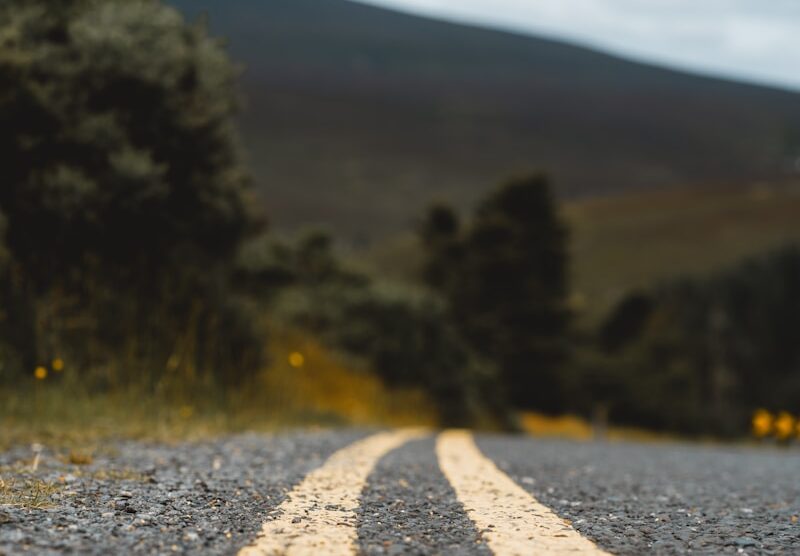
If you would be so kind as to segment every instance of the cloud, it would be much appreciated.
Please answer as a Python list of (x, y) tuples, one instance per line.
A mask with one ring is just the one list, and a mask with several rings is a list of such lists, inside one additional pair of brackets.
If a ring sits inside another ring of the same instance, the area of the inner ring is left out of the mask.
[(360, 0), (436, 16), (544, 35), (580, 43), (638, 59), (693, 70), (800, 89), (800, 0), (458, 0)]

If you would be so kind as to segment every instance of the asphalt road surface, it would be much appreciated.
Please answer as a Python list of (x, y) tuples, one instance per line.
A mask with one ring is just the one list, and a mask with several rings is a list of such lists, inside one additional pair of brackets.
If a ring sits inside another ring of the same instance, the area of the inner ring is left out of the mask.
[(464, 554), (800, 554), (800, 451), (794, 449), (704, 446), (685, 444), (584, 443), (449, 431), (439, 434), (418, 430), (382, 431), (354, 430), (265, 436), (243, 435), (210, 442), (170, 445), (124, 442), (100, 448), (90, 464), (76, 465), (45, 447), (33, 472), (31, 446), (0, 453), (0, 481), (22, 485), (34, 478), (55, 484), (46, 508), (0, 505), (0, 554), (224, 554), (250, 556), (265, 554)]

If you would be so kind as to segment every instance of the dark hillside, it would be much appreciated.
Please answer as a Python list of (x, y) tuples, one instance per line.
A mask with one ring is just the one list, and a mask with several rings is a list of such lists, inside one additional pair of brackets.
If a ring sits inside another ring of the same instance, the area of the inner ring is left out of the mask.
[(265, 193), (273, 220), (280, 226), (306, 222), (326, 223), (343, 232), (366, 237), (404, 227), (432, 198), (447, 198), (463, 206), (507, 174), (535, 167), (547, 168), (564, 196), (584, 196), (624, 190), (702, 183), (744, 183), (783, 176), (800, 152), (800, 94), (691, 75), (631, 62), (589, 50), (552, 41), (430, 20), (340, 0), (178, 0), (174, 2), (193, 18), (206, 11), (213, 31), (229, 38), (233, 56), (247, 65), (245, 84), (248, 107), (244, 127), (260, 190)]

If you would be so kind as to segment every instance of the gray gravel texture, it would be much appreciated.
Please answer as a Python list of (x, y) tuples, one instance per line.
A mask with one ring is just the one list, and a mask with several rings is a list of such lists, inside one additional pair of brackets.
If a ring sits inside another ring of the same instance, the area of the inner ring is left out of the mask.
[(626, 555), (660, 554), (800, 554), (800, 451), (795, 449), (724, 447), (672, 444), (587, 443), (494, 436), (478, 436), (478, 446), (505, 472), (540, 501), (571, 522), (578, 531), (612, 553)]
[[(89, 465), (77, 466), (64, 463), (54, 454), (45, 450), (35, 477), (64, 487), (54, 498), (55, 507), (44, 511), (0, 506), (0, 555), (33, 554), (233, 554), (256, 537), (268, 513), (279, 505), (288, 491), (336, 450), (364, 436), (364, 431), (345, 431), (334, 433), (299, 433), (272, 436), (244, 435), (213, 442), (168, 446), (126, 442), (109, 447)], [(0, 455), (0, 478), (26, 477), (15, 471), (21, 461), (30, 462), (31, 448), (18, 448)]]
[(486, 555), (491, 554), (475, 527), (466, 514), (439, 468), (435, 454), (434, 439), (430, 438), (411, 442), (385, 456), (373, 470), (361, 498), (358, 530), (361, 552), (368, 555), (386, 555), (475, 554)]
[[(204, 443), (165, 445), (125, 442), (104, 447), (90, 465), (72, 466), (45, 449), (35, 477), (60, 485), (51, 509), (38, 510), (0, 506), (0, 554), (233, 554), (256, 537), (264, 520), (280, 505), (288, 491), (335, 451), (373, 431), (301, 432), (275, 436), (241, 435)], [(605, 549), (617, 554), (800, 554), (800, 450), (759, 449), (672, 444), (581, 443), (497, 435), (478, 435), (478, 447), (524, 488)], [(365, 554), (486, 554), (490, 553), (437, 466), (432, 438), (413, 442), (385, 456), (371, 473), (358, 512), (359, 547)], [(30, 446), (0, 453), (0, 479), (29, 476)]]

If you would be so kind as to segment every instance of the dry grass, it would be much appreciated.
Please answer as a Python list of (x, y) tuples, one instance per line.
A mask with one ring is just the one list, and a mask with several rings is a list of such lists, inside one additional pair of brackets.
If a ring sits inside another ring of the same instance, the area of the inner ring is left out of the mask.
[[(284, 421), (288, 423), (319, 422), (335, 424), (400, 426), (417, 425), (436, 426), (436, 414), (434, 406), (421, 390), (405, 389), (388, 389), (377, 376), (359, 362), (335, 354), (310, 337), (290, 330), (274, 331), (273, 352), (274, 363), (261, 377), (261, 397), (276, 422)], [(292, 354), (301, 354), (302, 366), (292, 366)]]
[[(520, 424), (524, 432), (532, 436), (561, 438), (582, 441), (588, 441), (596, 438), (595, 432), (590, 422), (580, 417), (573, 415), (549, 416), (533, 412), (525, 412), (519, 415)], [(632, 427), (608, 426), (602, 438), (606, 440), (615, 441), (656, 442), (679, 440), (677, 436), (649, 431)]]
[(118, 438), (145, 439), (161, 441), (207, 437), (220, 429), (209, 414), (190, 421), (180, 418), (179, 412), (168, 400), (148, 399), (135, 391), (110, 392), (102, 395), (92, 395), (72, 389), (61, 389), (56, 385), (43, 385), (35, 395), (37, 399), (33, 403), (27, 393), (5, 394), (0, 402), (3, 407), (0, 411), (0, 451), (14, 445), (38, 443), (63, 453), (63, 461), (73, 463), (88, 462), (96, 447), (104, 445), (109, 439)]
[(524, 412), (519, 417), (519, 422), (524, 432), (530, 435), (540, 437), (553, 437), (566, 438), (574, 440), (587, 440), (592, 439), (594, 434), (591, 425), (586, 421), (576, 416), (567, 415), (554, 417), (532, 412)]
[(272, 431), (286, 427), (350, 425), (361, 426), (396, 426), (415, 425), (436, 426), (435, 407), (421, 391), (389, 389), (361, 364), (329, 350), (307, 335), (273, 326), (270, 345), (271, 363), (245, 388), (223, 393), (202, 384), (192, 384), (190, 377), (178, 388), (167, 388), (156, 394), (143, 387), (114, 388), (102, 394), (89, 393), (75, 380), (48, 379), (36, 384), (36, 389), (0, 392), (0, 451), (14, 445), (40, 443), (59, 452), (63, 463), (87, 466), (110, 439), (125, 438), (167, 442), (204, 439), (239, 431)]
[(589, 321), (595, 320), (632, 288), (646, 288), (665, 280), (686, 275), (701, 275), (737, 263), (742, 259), (791, 242), (800, 241), (800, 184), (786, 184), (778, 186), (759, 185), (749, 189), (714, 188), (694, 189), (674, 189), (575, 202), (565, 205), (564, 214), (572, 229), (573, 279), (576, 305)]
[(9, 478), (0, 477), (0, 506), (13, 506), (34, 509), (45, 509), (54, 507), (52, 497), (61, 490), (57, 485), (34, 478), (13, 477)]

